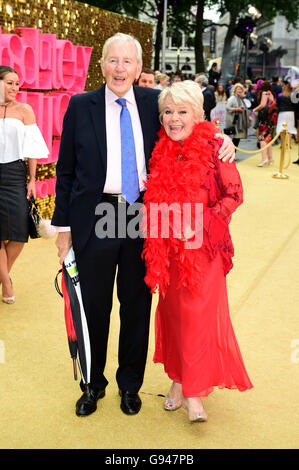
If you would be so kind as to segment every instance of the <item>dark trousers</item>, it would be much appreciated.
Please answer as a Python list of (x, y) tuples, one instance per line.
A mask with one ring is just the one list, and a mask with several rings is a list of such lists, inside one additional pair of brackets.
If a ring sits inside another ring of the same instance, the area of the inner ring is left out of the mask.
[[(117, 293), (120, 306), (120, 325), (118, 359), (118, 366), (116, 377), (119, 388), (126, 391), (137, 392), (142, 385), (147, 356), (151, 303), (151, 294), (144, 282), (145, 268), (141, 256), (143, 245), (143, 238), (111, 238), (99, 239), (94, 230), (83, 252), (76, 255), (83, 301), (88, 323), (91, 345), (91, 384), (101, 389), (105, 388), (108, 382), (104, 374), (106, 361), (111, 309), (113, 301), (113, 292), (116, 278)], [(115, 223), (117, 233), (118, 228), (117, 223), (118, 203), (112, 203), (115, 209), (116, 218)], [(111, 334), (118, 334), (114, 330)]]
[(233, 144), (237, 147), (239, 146), (240, 139), (237, 138), (233, 138), (232, 140)]

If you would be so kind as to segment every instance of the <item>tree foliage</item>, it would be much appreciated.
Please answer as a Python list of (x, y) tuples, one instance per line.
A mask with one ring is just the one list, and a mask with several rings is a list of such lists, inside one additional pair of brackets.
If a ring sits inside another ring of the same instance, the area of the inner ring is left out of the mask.
[[(88, 0), (84, 2), (106, 10), (121, 14), (125, 14), (134, 18), (139, 18), (141, 13), (156, 23), (156, 31), (154, 41), (155, 48), (154, 59), (154, 69), (160, 69), (160, 55), (162, 48), (163, 15), (164, 11), (164, 0)], [(198, 3), (203, 3), (203, 0), (168, 0), (167, 19), (167, 32), (168, 36), (174, 36), (183, 31), (186, 35), (193, 34), (196, 20), (191, 8)]]
[(247, 13), (249, 6), (254, 6), (262, 13), (262, 17), (257, 21), (262, 22), (271, 20), (278, 15), (282, 15), (286, 17), (289, 26), (291, 25), (296, 28), (299, 18), (299, 0), (293, 0), (290, 2), (279, 0), (271, 0), (271, 2), (263, 0), (220, 0), (218, 4), (218, 11), (222, 14), (229, 12), (230, 16), (227, 32), (224, 42), (224, 47), (222, 55), (222, 73), (225, 78), (228, 74), (228, 66), (231, 49), (231, 44), (235, 33), (235, 29), (237, 22), (241, 15), (243, 15)]
[[(225, 38), (222, 59), (223, 69), (226, 69), (231, 49), (231, 43), (235, 33), (235, 28), (240, 16), (246, 13), (249, 6), (255, 6), (262, 14), (262, 19), (259, 21), (271, 20), (277, 15), (282, 15), (286, 17), (289, 25), (296, 27), (299, 19), (299, 0), (293, 0), (289, 1), (281, 0), (273, 0), (269, 1), (261, 0), (168, 0), (167, 23), (167, 34), (174, 36), (183, 31), (187, 35), (195, 35), (194, 42), (196, 65), (196, 71), (205, 71), (205, 66), (203, 56), (203, 46), (202, 37), (204, 29), (203, 13), (205, 8), (216, 7), (221, 14), (229, 12), (229, 22), (227, 26), (227, 33)], [(156, 21), (156, 34), (154, 40), (155, 46), (154, 69), (160, 69), (160, 54), (162, 47), (163, 13), (164, 7), (164, 0), (84, 0), (84, 2), (106, 10), (128, 15), (135, 18), (139, 18), (142, 13), (152, 20)]]

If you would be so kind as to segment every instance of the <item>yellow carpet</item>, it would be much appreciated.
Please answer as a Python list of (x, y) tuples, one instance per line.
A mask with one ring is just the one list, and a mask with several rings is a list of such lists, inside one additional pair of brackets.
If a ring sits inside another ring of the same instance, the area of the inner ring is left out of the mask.
[[(7, 449), (209, 449), (298, 448), (299, 436), (298, 401), (299, 379), (299, 321), (298, 314), (299, 294), (298, 283), (299, 211), (298, 206), (299, 166), (291, 164), (286, 173), (291, 177), (287, 180), (273, 180), (272, 175), (278, 167), (280, 149), (278, 145), (274, 147), (276, 167), (256, 168), (260, 156), (254, 156), (238, 164), (244, 187), (244, 203), (232, 218), (231, 231), (235, 247), (234, 268), (227, 278), (232, 321), (249, 375), (254, 385), (252, 390), (244, 392), (217, 389), (203, 401), (210, 420), (206, 423), (190, 424), (184, 409), (167, 413), (162, 408), (163, 398), (157, 395), (167, 393), (170, 384), (161, 366), (153, 364), (153, 327), (151, 333), (148, 360), (144, 384), (141, 390), (142, 410), (137, 416), (126, 416), (120, 411), (115, 376), (117, 366), (118, 320), (118, 305), (115, 299), (112, 317), (106, 374), (109, 381), (106, 397), (100, 401), (97, 411), (87, 418), (77, 418), (74, 411), (75, 403), (80, 395), (78, 384), (73, 379), (63, 316), (63, 302), (56, 292), (53, 281), (59, 267), (54, 240), (31, 240), (23, 251), (12, 272), (17, 303), (12, 306), (0, 304), (0, 449)], [(298, 146), (293, 144), (292, 161), (297, 158)], [(157, 300), (155, 296), (152, 321)]]

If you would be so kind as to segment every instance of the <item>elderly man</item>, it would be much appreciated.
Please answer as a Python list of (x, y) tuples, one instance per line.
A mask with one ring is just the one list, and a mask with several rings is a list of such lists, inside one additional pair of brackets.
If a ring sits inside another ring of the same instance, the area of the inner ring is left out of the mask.
[[(114, 223), (117, 229), (120, 214), (136, 201), (142, 201), (149, 160), (160, 128), (158, 105), (158, 90), (132, 85), (140, 76), (142, 68), (142, 51), (139, 42), (133, 37), (118, 33), (104, 43), (101, 65), (106, 84), (100, 89), (73, 96), (70, 101), (64, 120), (57, 170), (56, 201), (52, 224), (61, 228), (56, 241), (61, 264), (72, 244), (74, 249), (78, 267), (83, 301), (88, 323), (91, 346), (91, 380), (88, 387), (81, 386), (83, 394), (76, 404), (76, 415), (81, 416), (91, 415), (97, 408), (97, 401), (104, 396), (108, 382), (104, 374), (115, 275), (120, 306), (119, 363), (116, 378), (121, 398), (121, 410), (127, 414), (136, 414), (140, 410), (141, 402), (138, 392), (142, 384), (147, 354), (151, 304), (151, 296), (144, 282), (145, 269), (141, 256), (143, 241), (141, 237), (134, 238), (123, 234), (104, 238), (98, 236), (97, 225), (105, 215), (98, 215), (97, 207), (99, 203), (111, 204), (114, 209)], [(234, 157), (231, 140), (227, 137), (222, 155), (225, 159)], [(133, 182), (128, 187), (128, 180)]]
[(214, 92), (208, 85), (208, 78), (204, 75), (200, 75), (195, 78), (195, 82), (199, 85), (203, 94), (204, 100), (204, 106), (203, 104), (206, 119), (209, 121), (211, 120), (210, 117), (211, 111), (216, 105), (216, 101)]
[(151, 69), (145, 68), (141, 70), (142, 71), (138, 81), (138, 86), (150, 88), (155, 88), (156, 84), (155, 79), (155, 73)]

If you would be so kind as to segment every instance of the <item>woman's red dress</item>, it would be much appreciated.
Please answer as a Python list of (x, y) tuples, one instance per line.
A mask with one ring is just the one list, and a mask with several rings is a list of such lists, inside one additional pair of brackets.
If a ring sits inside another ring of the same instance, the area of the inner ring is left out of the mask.
[(158, 284), (160, 294), (155, 320), (155, 345), (154, 362), (164, 364), (165, 371), (172, 380), (182, 384), (184, 397), (207, 396), (214, 387), (245, 390), (253, 387), (246, 371), (230, 319), (226, 283), (226, 275), (232, 266), (233, 247), (228, 229), (228, 225), (233, 211), (242, 203), (242, 183), (235, 164), (220, 162), (217, 157), (219, 145), (214, 137), (216, 128), (210, 123), (205, 122), (195, 126), (193, 134), (184, 143), (183, 148), (179, 143), (171, 141), (162, 130), (152, 157), (145, 199), (148, 227), (150, 222), (150, 203), (172, 203), (201, 202), (203, 206), (203, 243), (201, 248), (187, 250), (185, 243), (172, 235), (167, 238), (147, 238), (145, 242), (144, 255), (147, 270), (146, 281), (154, 293)]

